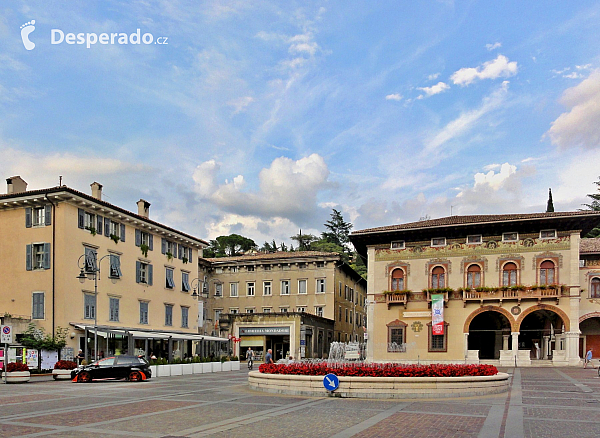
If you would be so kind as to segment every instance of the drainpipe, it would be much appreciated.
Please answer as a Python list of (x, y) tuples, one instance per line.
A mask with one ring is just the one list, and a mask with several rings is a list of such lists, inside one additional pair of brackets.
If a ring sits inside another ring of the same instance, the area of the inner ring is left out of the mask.
[(53, 206), (52, 211), (52, 268), (52, 336), (55, 337), (55, 282), (56, 248), (55, 242), (56, 228), (56, 205), (49, 199), (47, 192), (45, 195), (46, 200)]

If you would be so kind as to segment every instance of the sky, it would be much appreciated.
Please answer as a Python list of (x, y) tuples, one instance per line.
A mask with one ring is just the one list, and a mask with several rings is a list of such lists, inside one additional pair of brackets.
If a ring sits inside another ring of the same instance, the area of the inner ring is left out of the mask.
[(26, 1), (4, 0), (0, 5), (0, 177), (21, 176), (34, 189), (57, 186), (61, 175), (66, 185), (90, 194), (92, 181), (104, 184), (104, 200), (135, 212), (138, 198), (151, 202), (150, 218), (206, 240), (235, 232), (254, 239), (259, 246), (270, 240), (289, 242), (297, 232), (320, 234), (333, 208), (339, 209), (356, 230), (451, 215), (544, 212), (550, 187), (557, 212), (580, 209), (600, 176), (600, 3), (596, 1), (559, 2), (521, 1), (256, 1), (238, 0)]

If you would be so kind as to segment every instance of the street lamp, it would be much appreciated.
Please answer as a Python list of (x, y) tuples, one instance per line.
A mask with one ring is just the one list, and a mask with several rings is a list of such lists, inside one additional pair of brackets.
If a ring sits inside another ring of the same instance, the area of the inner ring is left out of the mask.
[[(97, 312), (98, 278), (100, 271), (100, 262), (111, 255), (109, 254), (97, 259), (96, 252), (92, 251), (80, 256), (77, 263), (81, 273), (76, 277), (82, 285), (88, 279), (94, 279), (94, 296), (95, 300), (94, 305), (94, 352), (95, 360), (98, 360), (98, 335)], [(85, 355), (87, 356), (87, 349)]]

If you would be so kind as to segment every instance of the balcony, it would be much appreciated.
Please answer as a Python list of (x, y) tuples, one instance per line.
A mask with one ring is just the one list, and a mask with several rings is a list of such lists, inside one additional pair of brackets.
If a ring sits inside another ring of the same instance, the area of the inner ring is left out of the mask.
[(388, 309), (393, 305), (403, 305), (406, 309), (406, 305), (408, 300), (409, 293), (399, 293), (389, 292), (388, 290), (388, 293), (384, 293), (386, 302)]
[(563, 296), (563, 288), (559, 287), (551, 287), (541, 288), (537, 287), (523, 288), (519, 288), (486, 290), (478, 291), (474, 289), (466, 290), (462, 290), (463, 307), (466, 307), (467, 302), (472, 301), (479, 301), (482, 307), (485, 301), (497, 301), (501, 304), (505, 300), (515, 300), (519, 306), (523, 299), (529, 300), (530, 299), (537, 300), (539, 304), (544, 299), (555, 299), (558, 305), (560, 296)]

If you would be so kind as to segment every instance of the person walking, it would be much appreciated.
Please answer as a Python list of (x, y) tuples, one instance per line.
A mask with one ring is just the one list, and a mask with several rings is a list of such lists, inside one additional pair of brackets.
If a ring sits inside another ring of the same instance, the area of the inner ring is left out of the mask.
[(267, 354), (265, 356), (265, 363), (270, 364), (274, 363), (272, 353), (272, 349), (268, 349), (267, 352)]
[(253, 350), (249, 347), (247, 351), (246, 356), (248, 367), (249, 370), (252, 370), (253, 366), (254, 354)]
[(584, 364), (584, 369), (587, 368), (587, 364), (591, 362), (592, 358), (592, 348), (590, 348), (587, 352), (585, 357)]

